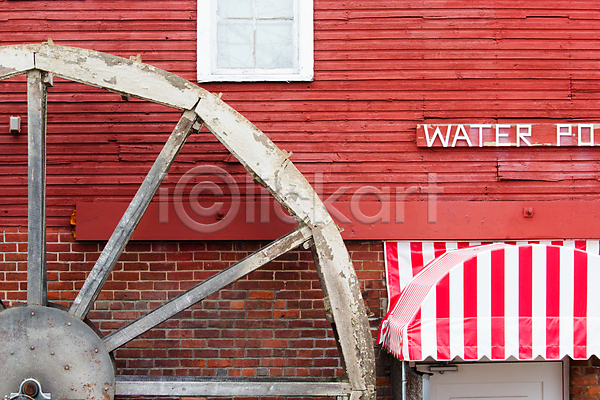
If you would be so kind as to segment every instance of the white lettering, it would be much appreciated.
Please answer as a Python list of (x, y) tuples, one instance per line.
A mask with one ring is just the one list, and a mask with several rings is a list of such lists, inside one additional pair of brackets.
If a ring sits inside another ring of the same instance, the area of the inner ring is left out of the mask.
[(489, 125), (482, 125), (476, 124), (478, 125), (470, 125), (470, 129), (477, 129), (479, 143), (479, 147), (483, 147), (483, 129), (486, 128), (490, 129), (493, 126)]
[(521, 144), (521, 140), (526, 146), (532, 146), (531, 142), (527, 139), (527, 137), (531, 137), (532, 133), (532, 125), (530, 124), (517, 124), (517, 142), (516, 144), (519, 148)]
[(452, 144), (452, 147), (456, 147), (456, 144), (458, 140), (465, 140), (470, 148), (471, 146), (472, 148), (472, 143), (468, 135), (467, 134), (465, 129), (463, 125), (458, 125), (455, 134)]
[[(594, 146), (594, 125), (592, 124), (579, 124), (578, 127), (578, 146)], [(586, 131), (587, 129), (587, 133), (589, 133), (589, 142), (583, 142), (582, 137), (585, 129)]]
[(435, 141), (436, 137), (439, 137), (443, 147), (448, 147), (449, 138), (450, 138), (451, 125), (448, 125), (447, 128), (446, 137), (444, 138), (441, 133), (439, 125), (435, 130), (432, 138), (429, 137), (429, 134), (428, 125), (424, 124), (424, 129), (426, 137), (427, 146), (432, 148), (432, 146)]
[(561, 146), (561, 138), (562, 136), (567, 137), (571, 137), (572, 135), (572, 126), (569, 124), (558, 124), (556, 125), (557, 131), (557, 146)]
[(502, 146), (509, 146), (512, 144), (509, 142), (500, 142), (501, 138), (507, 138), (509, 137), (509, 133), (502, 133), (501, 130), (506, 129), (510, 129), (511, 125), (501, 124), (497, 124), (496, 127), (496, 145), (497, 147)]

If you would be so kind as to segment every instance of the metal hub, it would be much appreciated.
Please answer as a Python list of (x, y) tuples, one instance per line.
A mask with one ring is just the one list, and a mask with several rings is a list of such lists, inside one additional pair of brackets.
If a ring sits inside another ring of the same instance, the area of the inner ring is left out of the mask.
[(11, 393), (10, 400), (42, 400), (51, 399), (51, 393), (45, 393), (42, 391), (41, 384), (35, 379), (30, 378), (23, 381), (20, 386), (18, 393)]
[(62, 310), (55, 308), (30, 306), (28, 307), (13, 307), (0, 312), (0, 362), (10, 373), (0, 375), (0, 398), (25, 398), (40, 399), (49, 398), (66, 399), (95, 399), (110, 400), (114, 398), (115, 386), (115, 372), (113, 362), (101, 339), (86, 323)]

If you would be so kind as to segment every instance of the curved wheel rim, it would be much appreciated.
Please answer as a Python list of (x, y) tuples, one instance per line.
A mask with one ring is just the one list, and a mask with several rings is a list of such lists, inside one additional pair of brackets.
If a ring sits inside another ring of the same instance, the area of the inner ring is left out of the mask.
[[(308, 182), (289, 159), (289, 154), (281, 150), (250, 122), (214, 95), (179, 77), (143, 63), (89, 50), (43, 44), (0, 47), (0, 80), (24, 73), (28, 74), (29, 170), (28, 306), (47, 306), (45, 215), (45, 163), (46, 87), (51, 84), (53, 75), (183, 110), (181, 118), (79, 292), (69, 311), (70, 315), (82, 319), (86, 317), (145, 210), (195, 124), (203, 124), (241, 163), (256, 181), (260, 182), (289, 212), (299, 223), (298, 228), (262, 249), (102, 339), (108, 351), (112, 351), (205, 297), (303, 243), (310, 242), (325, 298), (326, 311), (332, 319), (348, 380), (347, 384), (301, 383), (302, 387), (276, 382), (253, 387), (244, 382), (248, 395), (348, 395), (355, 398), (374, 398), (375, 381), (373, 344), (366, 313), (355, 272), (339, 231), (322, 203)], [(159, 382), (143, 384), (151, 393), (133, 388), (143, 386), (133, 378), (118, 377), (117, 394), (158, 395), (177, 395), (177, 387), (184, 384)], [(217, 386), (198, 381), (193, 385), (187, 381), (184, 386), (197, 388), (196, 394), (185, 388), (180, 395), (239, 395), (244, 393), (215, 393)], [(170, 393), (162, 393), (165, 387), (170, 387)], [(5, 308), (0, 302), (0, 312)]]

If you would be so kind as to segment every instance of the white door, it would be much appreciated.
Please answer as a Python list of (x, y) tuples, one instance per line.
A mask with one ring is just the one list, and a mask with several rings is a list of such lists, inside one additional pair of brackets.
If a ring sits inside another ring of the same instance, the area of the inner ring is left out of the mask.
[(518, 400), (522, 399), (535, 400), (563, 400), (563, 367), (562, 362), (523, 362), (519, 363), (503, 362), (501, 363), (488, 363), (458, 364), (458, 371), (447, 371), (442, 374), (436, 372), (430, 378), (430, 400)]

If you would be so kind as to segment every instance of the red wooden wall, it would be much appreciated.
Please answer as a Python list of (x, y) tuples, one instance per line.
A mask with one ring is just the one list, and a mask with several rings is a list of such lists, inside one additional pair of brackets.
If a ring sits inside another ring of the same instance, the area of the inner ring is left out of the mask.
[[(597, 148), (539, 148), (431, 149), (416, 147), (416, 125), (424, 123), (600, 123), (600, 45), (600, 0), (492, 1), (397, 0), (315, 0), (315, 80), (309, 83), (204, 84), (205, 89), (223, 93), (223, 99), (243, 114), (283, 148), (294, 153), (292, 159), (311, 181), (322, 176), (324, 198), (348, 186), (336, 205), (347, 213), (352, 195), (367, 185), (406, 197), (405, 224), (377, 224), (358, 233), (356, 238), (451, 238), (450, 226), (466, 227), (468, 239), (494, 234), (526, 236), (539, 215), (558, 224), (535, 226), (542, 236), (600, 237), (600, 212), (594, 202), (600, 190), (598, 164), (600, 157)], [(342, 373), (325, 320), (320, 291), (306, 252), (296, 252), (219, 294), (117, 353), (119, 371), (172, 375), (285, 376), (328, 376)], [(179, 112), (133, 99), (126, 103), (117, 95), (58, 79), (49, 94), (48, 161), (49, 274), (51, 300), (68, 304), (101, 250), (98, 243), (74, 243), (69, 230), (69, 219), (78, 202), (128, 202), (179, 117)], [(194, 81), (196, 74), (196, 0), (0, 0), (0, 45), (41, 42), (51, 38), (56, 44), (94, 49), (126, 57), (141, 55), (143, 61)], [(190, 272), (196, 280), (257, 248), (248, 242), (200, 243), (131, 243), (92, 314), (105, 332), (187, 288)], [(9, 134), (9, 116), (22, 116), (26, 133), (26, 94), (23, 76), (0, 82), (0, 297), (8, 306), (22, 301), (26, 283), (26, 234), (27, 198), (27, 134)], [(201, 163), (224, 168), (235, 177), (243, 194), (246, 189), (246, 174), (213, 137), (203, 131), (191, 137), (164, 185), (171, 192), (182, 174)], [(381, 245), (376, 242), (349, 242), (350, 250), (375, 327), (386, 308)], [(450, 213), (442, 228), (427, 222), (427, 185), (432, 178), (444, 192), (437, 195), (439, 219)], [(595, 385), (599, 379), (584, 365), (573, 373), (574, 394), (589, 393), (580, 385)], [(521, 219), (524, 204), (536, 206), (534, 219)], [(384, 366), (379, 363), (379, 388), (389, 386)], [(373, 213), (378, 210), (371, 195), (362, 204)], [(189, 338), (190, 315), (198, 319)], [(471, 220), (482, 224), (467, 225), (463, 217), (471, 212)], [(259, 313), (267, 317), (245, 324)], [(596, 225), (585, 231), (587, 221)]]
[[(437, 123), (526, 123), (599, 122), (600, 68), (600, 1), (453, 1), (315, 0), (315, 80), (307, 83), (219, 83), (202, 85), (209, 90), (223, 93), (223, 99), (257, 125), (282, 148), (294, 153), (292, 159), (312, 182), (315, 173), (322, 174), (325, 199), (341, 187), (349, 187), (337, 204), (349, 201), (361, 186), (389, 187), (392, 193), (407, 193), (406, 202), (425, 201), (428, 174), (435, 174), (436, 184), (444, 189), (438, 201), (537, 201), (560, 200), (561, 207), (576, 215), (583, 200), (594, 200), (600, 189), (598, 168), (599, 150), (592, 148), (541, 148), (429, 149), (416, 147), (416, 125), (425, 121)], [(50, 226), (66, 226), (77, 201), (129, 201), (179, 116), (177, 111), (135, 100), (123, 102), (120, 96), (58, 79), (49, 94), (48, 213)], [(142, 60), (194, 81), (196, 53), (196, 0), (34, 1), (0, 0), (0, 45), (39, 42), (52, 38), (56, 44), (89, 48), (126, 57), (141, 54)], [(0, 225), (24, 225), (26, 220), (26, 135), (8, 134), (9, 115), (26, 116), (26, 96), (23, 76), (0, 82)], [(184, 172), (202, 161), (229, 170), (245, 192), (245, 172), (207, 132), (192, 136), (166, 182), (170, 191)], [(598, 212), (586, 206), (586, 212), (596, 219)], [(493, 215), (495, 209), (487, 207), (482, 215)], [(428, 228), (425, 217), (416, 226)]]

